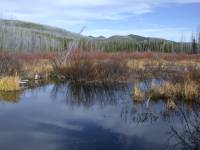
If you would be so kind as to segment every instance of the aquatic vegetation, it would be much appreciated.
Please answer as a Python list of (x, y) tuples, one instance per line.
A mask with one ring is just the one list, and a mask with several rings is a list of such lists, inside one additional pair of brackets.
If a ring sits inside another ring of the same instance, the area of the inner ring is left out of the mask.
[(199, 87), (198, 83), (196, 83), (192, 81), (186, 81), (184, 84), (183, 93), (184, 91), (183, 96), (184, 97), (186, 98), (184, 99), (191, 100), (198, 98), (199, 94)]
[(158, 85), (152, 86), (149, 92), (153, 100), (154, 99), (165, 99), (175, 96), (175, 95), (180, 97), (181, 95), (181, 89), (180, 85), (171, 83), (172, 82), (167, 82), (162, 85)]
[(144, 101), (145, 96), (143, 91), (142, 90), (140, 86), (140, 84), (135, 84), (133, 95), (133, 100), (136, 102), (140, 102)]
[(168, 99), (166, 105), (168, 110), (174, 110), (176, 108), (176, 104), (173, 99)]
[(199, 85), (196, 83), (192, 81), (188, 80), (183, 83), (177, 83), (167, 82), (160, 86), (154, 86), (150, 88), (149, 94), (151, 95), (152, 99), (163, 99), (174, 98), (178, 98), (176, 99), (182, 98), (186, 100), (197, 100), (197, 99), (199, 95)]
[(11, 77), (13, 76), (9, 76), (7, 77), (1, 77), (0, 80), (0, 91), (17, 91), (21, 89), (20, 86), (20, 78), (17, 76)]
[(166, 84), (164, 87), (151, 89), (154, 97), (164, 97), (168, 98), (172, 95), (180, 95), (180, 97), (186, 97), (186, 99), (192, 99), (189, 97), (194, 97), (194, 94), (197, 89), (195, 85), (193, 89), (189, 87), (190, 91), (186, 90), (190, 83), (185, 83), (185, 93), (179, 91), (183, 86), (182, 81), (194, 82), (198, 85), (200, 81), (200, 54), (193, 55), (183, 54), (176, 54), (153, 52), (104, 52), (86, 51), (79, 49), (74, 49), (69, 55), (67, 63), (63, 63), (66, 52), (42, 52), (24, 53), (20, 52), (12, 53), (0, 52), (0, 76), (13, 76), (17, 75), (24, 79), (34, 79), (35, 74), (39, 74), (42, 79), (49, 79), (76, 82), (94, 82), (99, 83), (112, 82), (128, 82), (140, 79), (159, 78), (175, 83), (175, 85)]

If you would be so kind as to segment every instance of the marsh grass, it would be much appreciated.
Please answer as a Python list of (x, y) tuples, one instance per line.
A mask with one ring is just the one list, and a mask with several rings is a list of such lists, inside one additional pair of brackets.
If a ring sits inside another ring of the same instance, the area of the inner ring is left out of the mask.
[(53, 71), (53, 65), (49, 62), (50, 61), (46, 59), (42, 59), (40, 60), (33, 62), (35, 63), (28, 64), (24, 63), (22, 68), (23, 76), (30, 79), (34, 77), (37, 74), (39, 74), (41, 78), (42, 77), (46, 79), (48, 78)]
[(173, 99), (168, 99), (166, 104), (166, 108), (169, 110), (173, 110), (176, 109), (176, 104)]
[(192, 81), (188, 81), (184, 83), (183, 97), (187, 100), (193, 100), (198, 98), (199, 94), (199, 87), (198, 83), (196, 83)]
[(1, 77), (0, 80), (0, 91), (19, 91), (21, 89), (20, 86), (20, 78), (16, 76), (15, 77), (9, 76), (7, 77)]
[(135, 84), (133, 95), (133, 100), (136, 102), (143, 102), (145, 98), (144, 92), (142, 90), (140, 86), (140, 84)]
[[(175, 93), (181, 93), (176, 89), (180, 89), (179, 85), (183, 87), (182, 81), (186, 82), (186, 81), (190, 80), (196, 84), (200, 83), (200, 54), (191, 55), (180, 53), (181, 54), (176, 54), (153, 52), (107, 52), (85, 51), (79, 49), (75, 49), (69, 55), (67, 63), (63, 64), (63, 59), (64, 52), (45, 52), (43, 53), (39, 52), (27, 53), (29, 52), (22, 53), (18, 52), (14, 53), (0, 52), (0, 76), (15, 76), (16, 74), (22, 78), (34, 78), (34, 74), (39, 74), (43, 78), (48, 79), (77, 82), (97, 82), (101, 83), (110, 82), (125, 82), (134, 81), (138, 79), (162, 78), (173, 83), (179, 83), (172, 86), (167, 84), (162, 89), (158, 89), (157, 93), (161, 93), (162, 96), (169, 97)], [(194, 95), (193, 89), (192, 91), (186, 90), (184, 95)], [(195, 96), (184, 96), (188, 99), (192, 99), (190, 98)], [(162, 94), (165, 90), (168, 94)], [(156, 91), (152, 89), (152, 92)], [(187, 86), (188, 82), (185, 86)], [(182, 89), (186, 89), (186, 87)], [(174, 89), (170, 90), (167, 89)]]
[(193, 81), (189, 80), (182, 83), (177, 83), (167, 82), (160, 86), (154, 86), (150, 88), (149, 94), (151, 95), (152, 99), (167, 99), (171, 98), (171, 99), (175, 98), (178, 99), (193, 100), (197, 100), (199, 96), (199, 88), (198, 84)]

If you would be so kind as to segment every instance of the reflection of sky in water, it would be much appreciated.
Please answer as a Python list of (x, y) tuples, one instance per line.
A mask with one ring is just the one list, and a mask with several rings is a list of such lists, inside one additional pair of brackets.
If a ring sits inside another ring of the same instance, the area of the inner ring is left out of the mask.
[(139, 149), (144, 150), (155, 149), (162, 149), (167, 143), (167, 135), (168, 127), (164, 117), (160, 117), (160, 113), (164, 113), (165, 106), (162, 102), (152, 103), (148, 109), (147, 109), (145, 104), (134, 104), (131, 98), (130, 92), (133, 88), (132, 85), (126, 86), (121, 85), (116, 87), (77, 87), (73, 85), (60, 85), (58, 86), (51, 85), (26, 91), (21, 95), (21, 99), (17, 104), (0, 102), (0, 149), (18, 149), (22, 150), (49, 149), (47, 150), (56, 149), (110, 149)]

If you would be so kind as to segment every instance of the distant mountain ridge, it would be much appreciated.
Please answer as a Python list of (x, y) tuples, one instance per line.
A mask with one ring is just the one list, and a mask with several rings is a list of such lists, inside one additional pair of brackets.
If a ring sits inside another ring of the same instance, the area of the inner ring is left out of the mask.
[(148, 37), (141, 36), (132, 34), (128, 34), (130, 35), (121, 36), (123, 35), (114, 35), (107, 38), (103, 36), (93, 37), (94, 36), (90, 36), (88, 37), (96, 39), (111, 40), (131, 40), (137, 42), (147, 41), (160, 40), (158, 41), (163, 40), (161, 41), (165, 40), (168, 41), (168, 40), (160, 38)]
[(107, 37), (101, 36), (96, 37), (92, 36), (88, 36), (90, 39), (101, 40), (118, 41), (128, 41), (139, 42), (152, 41), (150, 42), (155, 41), (160, 41), (175, 42), (173, 41), (168, 40), (161, 38), (151, 37), (147, 37), (131, 34), (127, 35), (122, 35), (124, 36), (120, 35), (113, 35), (109, 37), (105, 38)]
[(83, 45), (92, 44), (88, 46), (91, 47), (91, 45), (97, 45), (93, 43), (96, 42), (102, 44), (102, 42), (97, 42), (99, 41), (103, 41), (103, 44), (107, 44), (105, 43), (111, 41), (120, 41), (121, 43), (126, 42), (131, 42), (138, 43), (136, 42), (156, 41), (160, 42), (161, 41), (168, 41), (164, 39), (163, 39), (147, 37), (131, 34), (126, 36), (116, 35), (107, 38), (103, 36), (94, 37), (92, 36), (85, 36), (72, 32), (59, 28), (45, 25), (27, 22), (16, 20), (0, 20), (0, 50), (24, 51), (61, 51), (66, 50), (70, 41), (79, 40), (84, 40)]

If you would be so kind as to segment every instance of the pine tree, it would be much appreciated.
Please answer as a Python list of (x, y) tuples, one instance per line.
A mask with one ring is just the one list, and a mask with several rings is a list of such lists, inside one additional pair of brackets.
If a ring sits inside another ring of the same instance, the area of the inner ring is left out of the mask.
[(192, 52), (193, 54), (197, 54), (197, 45), (195, 37), (193, 37), (192, 40)]

